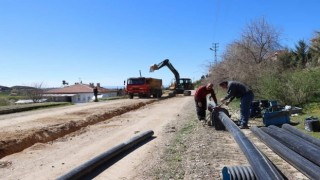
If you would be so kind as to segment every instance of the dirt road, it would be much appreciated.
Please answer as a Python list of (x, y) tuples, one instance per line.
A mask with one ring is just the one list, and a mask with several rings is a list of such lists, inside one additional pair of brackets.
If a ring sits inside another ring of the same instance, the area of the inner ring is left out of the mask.
[[(63, 175), (79, 165), (134, 136), (138, 133), (149, 130), (154, 130), (154, 138), (118, 161), (99, 175), (94, 179), (221, 179), (221, 169), (225, 166), (248, 164), (245, 157), (233, 139), (227, 131), (216, 131), (210, 127), (204, 125), (196, 119), (193, 96), (182, 96), (163, 100), (129, 99), (95, 103), (84, 105), (31, 112), (0, 116), (0, 149), (4, 157), (0, 159), (0, 179), (54, 179)], [(260, 143), (259, 148), (268, 153), (290, 179), (306, 179), (304, 176), (270, 151), (267, 147)], [(14, 147), (14, 143), (22, 146), (29, 147), (20, 152), (10, 153), (9, 149)], [(257, 141), (249, 130), (243, 130), (247, 135)], [(30, 147), (28, 140), (38, 142)], [(62, 136), (61, 138), (50, 138)]]

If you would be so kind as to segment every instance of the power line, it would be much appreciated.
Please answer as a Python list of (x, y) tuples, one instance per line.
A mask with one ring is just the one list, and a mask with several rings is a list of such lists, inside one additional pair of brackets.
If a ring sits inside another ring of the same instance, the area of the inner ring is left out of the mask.
[(219, 45), (218, 47), (219, 43), (212, 43), (212, 47), (208, 49), (210, 49), (210, 50), (214, 51), (214, 64), (217, 64), (217, 53), (218, 49)]

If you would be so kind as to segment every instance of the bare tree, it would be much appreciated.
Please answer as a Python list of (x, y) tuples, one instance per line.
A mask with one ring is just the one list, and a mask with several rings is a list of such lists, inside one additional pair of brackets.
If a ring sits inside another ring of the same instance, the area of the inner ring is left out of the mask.
[(41, 101), (43, 98), (43, 91), (42, 87), (43, 83), (37, 84), (36, 82), (33, 86), (33, 88), (25, 89), (23, 93), (24, 93), (24, 94), (27, 98), (32, 100), (35, 103), (41, 102)]
[(312, 61), (314, 65), (319, 65), (320, 63), (320, 31), (316, 31), (314, 34), (313, 38), (311, 39), (311, 43), (310, 50), (312, 58)]
[(240, 40), (236, 40), (228, 45), (225, 51), (219, 64), (215, 65), (211, 72), (213, 72), (211, 81), (215, 82), (219, 82), (223, 80), (236, 80), (241, 81), (249, 85), (254, 85), (259, 79), (259, 77), (266, 68), (266, 64), (273, 53), (281, 47), (279, 43), (280, 32), (268, 24), (263, 17), (259, 19), (251, 22), (245, 29), (242, 33)]
[(279, 43), (280, 31), (276, 29), (267, 23), (264, 18), (260, 18), (260, 19), (252, 21), (243, 31), (241, 40), (237, 42), (238, 45), (245, 50), (245, 51), (249, 56), (252, 59), (258, 64), (267, 59), (273, 53), (281, 47)]

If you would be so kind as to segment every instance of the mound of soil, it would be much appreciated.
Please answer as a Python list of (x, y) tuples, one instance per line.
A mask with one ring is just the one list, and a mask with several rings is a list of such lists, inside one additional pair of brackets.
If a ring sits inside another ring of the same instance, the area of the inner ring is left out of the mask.
[[(124, 104), (113, 106), (104, 106), (92, 108), (84, 109), (84, 110), (67, 113), (61, 115), (39, 118), (34, 118), (34, 120), (29, 121), (25, 123), (20, 123), (17, 127), (5, 128), (1, 128), (0, 137), (0, 158), (4, 157), (11, 154), (21, 151), (37, 143), (43, 143), (55, 140), (55, 139), (59, 138), (88, 126), (88, 125), (95, 124), (99, 122), (104, 121), (113, 117), (120, 115), (129, 111), (134, 110), (146, 105), (147, 104), (152, 103), (156, 100), (147, 100), (145, 101), (132, 101), (124, 105)], [(34, 115), (38, 112), (34, 111)]]

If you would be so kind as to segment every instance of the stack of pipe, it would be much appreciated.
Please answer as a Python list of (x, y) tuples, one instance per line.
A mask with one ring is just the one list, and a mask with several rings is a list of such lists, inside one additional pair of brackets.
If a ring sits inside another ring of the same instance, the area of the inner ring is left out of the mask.
[(284, 124), (281, 128), (271, 125), (267, 127), (260, 127), (262, 128), (255, 127), (251, 128), (252, 132), (276, 153), (289, 163), (296, 168), (306, 176), (311, 179), (320, 179), (320, 140), (314, 138), (308, 135), (301, 132), (288, 124)]
[(233, 121), (222, 111), (220, 111), (218, 116), (221, 121), (234, 138), (237, 143), (240, 147), (246, 157), (252, 168), (257, 179), (272, 180), (284, 179), (281, 174), (267, 157), (256, 148)]

